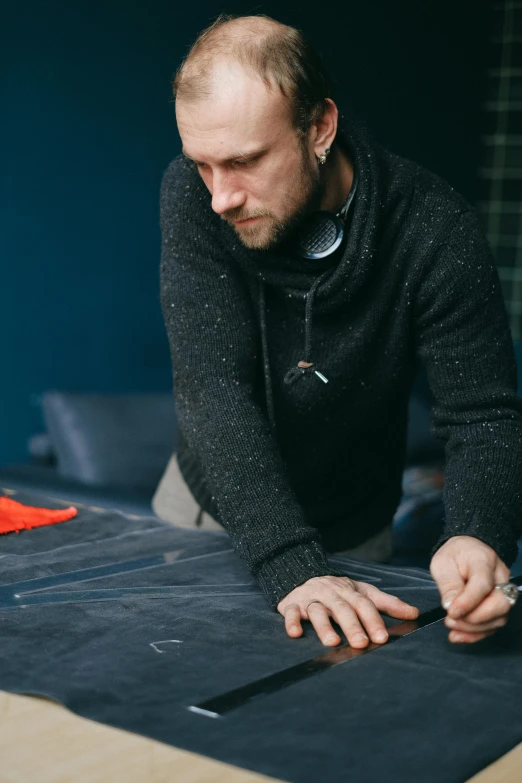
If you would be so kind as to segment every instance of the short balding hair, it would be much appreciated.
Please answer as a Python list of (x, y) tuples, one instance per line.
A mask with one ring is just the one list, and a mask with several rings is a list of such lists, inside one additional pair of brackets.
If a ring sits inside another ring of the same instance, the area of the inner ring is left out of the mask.
[(300, 136), (305, 136), (313, 123), (322, 117), (327, 107), (327, 98), (333, 98), (331, 82), (319, 55), (299, 30), (281, 23), (265, 15), (241, 16), (221, 14), (213, 23), (199, 34), (177, 71), (173, 83), (173, 93), (176, 98), (191, 102), (210, 97), (214, 93), (215, 85), (212, 78), (215, 63), (232, 58), (261, 77), (269, 90), (277, 86), (289, 102), (293, 125)]

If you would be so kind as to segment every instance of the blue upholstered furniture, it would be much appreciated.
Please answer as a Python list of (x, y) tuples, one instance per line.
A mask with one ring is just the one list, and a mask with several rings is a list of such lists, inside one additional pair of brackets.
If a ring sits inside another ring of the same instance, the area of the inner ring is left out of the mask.
[(46, 432), (35, 435), (28, 444), (31, 458), (26, 464), (0, 467), (0, 486), (39, 491), (91, 505), (113, 508), (143, 516), (152, 516), (151, 498), (172, 452), (176, 449), (176, 418), (172, 393), (109, 395), (73, 393), (58, 391), (50, 391), (41, 396)]

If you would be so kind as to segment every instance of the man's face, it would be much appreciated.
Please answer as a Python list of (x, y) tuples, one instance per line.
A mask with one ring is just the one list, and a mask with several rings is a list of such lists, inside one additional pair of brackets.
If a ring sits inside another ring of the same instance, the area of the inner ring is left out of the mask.
[(184, 154), (195, 161), (201, 176), (212, 196), (212, 209), (233, 228), (244, 245), (252, 249), (269, 249), (286, 237), (306, 212), (318, 208), (322, 195), (322, 189), (314, 156), (309, 146), (300, 141), (292, 125), (289, 107), (278, 87), (269, 91), (261, 79), (242, 69), (240, 65), (231, 61), (221, 63), (215, 67), (212, 97), (190, 102), (179, 98), (176, 102), (176, 115)]

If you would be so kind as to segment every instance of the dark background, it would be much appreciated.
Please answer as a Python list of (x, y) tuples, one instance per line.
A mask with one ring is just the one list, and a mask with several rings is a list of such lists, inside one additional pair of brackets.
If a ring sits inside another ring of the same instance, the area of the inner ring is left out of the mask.
[(335, 80), (340, 108), (360, 113), (382, 144), (443, 176), (473, 204), (477, 199), (481, 117), (492, 16), (491, 3), (441, 0), (371, 0), (303, 6), (287, 3), (237, 3), (98, 0), (64, 2), (3, 2), (0, 38), (1, 161), (0, 260), (1, 265), (0, 364), (2, 426), (0, 464), (26, 461), (28, 436), (42, 429), (39, 397), (50, 388), (104, 392), (167, 391), (171, 386), (170, 358), (160, 310), (158, 284), (159, 245), (158, 194), (162, 172), (179, 149), (170, 85), (175, 69), (198, 32), (222, 12), (241, 14), (265, 13), (302, 29), (321, 52)]

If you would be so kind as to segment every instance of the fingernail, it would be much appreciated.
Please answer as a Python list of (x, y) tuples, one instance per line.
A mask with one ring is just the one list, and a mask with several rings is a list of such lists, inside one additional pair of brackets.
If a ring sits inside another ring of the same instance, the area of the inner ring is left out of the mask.
[(457, 595), (459, 591), (450, 591), (444, 596), (442, 605), (444, 609), (448, 609), (450, 606), (452, 602)]
[(360, 633), (359, 634), (355, 634), (353, 638), (353, 641), (357, 642), (362, 641), (368, 641), (368, 637), (364, 634)]
[(461, 634), (456, 634), (452, 633), (451, 637), (451, 641), (456, 642), (462, 642), (464, 638)]
[(380, 631), (375, 634), (376, 641), (379, 642), (383, 642), (387, 640), (388, 638), (388, 633), (384, 631)]
[(326, 643), (330, 644), (331, 643), (335, 643), (338, 641), (338, 637), (334, 634), (329, 634), (325, 639)]

